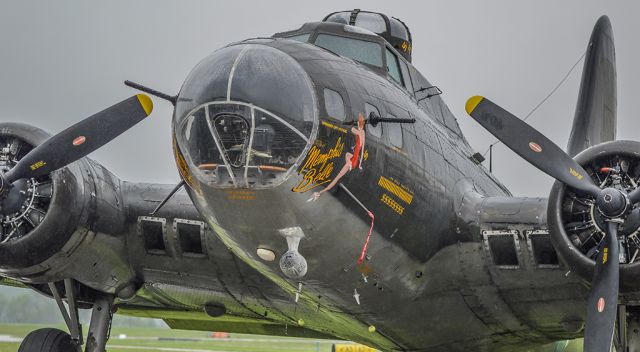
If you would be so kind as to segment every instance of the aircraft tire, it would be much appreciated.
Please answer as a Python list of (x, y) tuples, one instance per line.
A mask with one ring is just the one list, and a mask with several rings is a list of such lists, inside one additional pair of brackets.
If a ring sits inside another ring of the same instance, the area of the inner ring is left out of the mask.
[(57, 329), (49, 328), (43, 328), (31, 332), (25, 337), (20, 346), (18, 352), (72, 352), (79, 351), (76, 345), (72, 342), (71, 337), (68, 333)]

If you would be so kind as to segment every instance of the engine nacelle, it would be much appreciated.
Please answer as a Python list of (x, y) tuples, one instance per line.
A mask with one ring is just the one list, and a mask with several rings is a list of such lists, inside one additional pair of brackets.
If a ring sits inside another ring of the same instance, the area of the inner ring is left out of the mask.
[[(106, 292), (117, 292), (132, 282), (134, 276), (126, 261), (123, 233), (125, 218), (119, 180), (99, 164), (87, 158), (83, 158), (63, 168), (36, 179), (17, 181), (13, 187), (23, 187), (21, 199), (12, 203), (12, 207), (3, 209), (4, 216), (0, 220), (0, 274), (14, 278), (26, 283), (42, 283), (56, 281), (71, 277), (90, 287)], [(46, 140), (50, 135), (39, 129), (28, 125), (16, 123), (0, 123), (0, 168), (9, 169), (32, 148)]]
[[(73, 164), (68, 167), (52, 173), (36, 180), (26, 180), (21, 193), (28, 193), (19, 202), (21, 208), (11, 209), (16, 211), (6, 215), (2, 220), (2, 233), (0, 241), (0, 268), (6, 270), (25, 269), (40, 264), (61, 250), (71, 237), (81, 220), (81, 211), (84, 207), (85, 197), (82, 177), (78, 164)], [(0, 129), (0, 147), (4, 147), (1, 156), (4, 169), (10, 169), (13, 160), (18, 160), (34, 147), (46, 140), (50, 136), (40, 129), (22, 124), (4, 123)]]
[[(585, 280), (591, 282), (595, 265), (597, 247), (604, 235), (605, 221), (596, 208), (594, 200), (588, 196), (584, 196), (556, 181), (549, 196), (547, 217), (549, 229), (553, 243), (562, 260), (577, 274)], [(597, 145), (585, 150), (576, 156), (575, 160), (585, 169), (596, 185), (602, 188), (615, 185), (628, 192), (640, 186), (640, 143), (633, 141), (612, 141)], [(620, 292), (637, 292), (640, 288), (640, 207), (632, 210), (619, 230), (621, 239)]]

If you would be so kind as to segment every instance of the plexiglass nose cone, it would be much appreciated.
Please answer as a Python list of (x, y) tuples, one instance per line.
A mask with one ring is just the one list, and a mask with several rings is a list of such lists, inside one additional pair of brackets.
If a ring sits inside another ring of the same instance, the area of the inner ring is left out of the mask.
[(221, 188), (234, 187), (256, 188), (277, 186), (287, 178), (309, 144), (317, 123), (317, 106), (313, 85), (308, 75), (296, 60), (279, 50), (269, 46), (253, 44), (242, 44), (221, 49), (204, 60), (193, 70), (185, 82), (178, 98), (174, 119), (178, 144), (197, 180), (211, 187)]

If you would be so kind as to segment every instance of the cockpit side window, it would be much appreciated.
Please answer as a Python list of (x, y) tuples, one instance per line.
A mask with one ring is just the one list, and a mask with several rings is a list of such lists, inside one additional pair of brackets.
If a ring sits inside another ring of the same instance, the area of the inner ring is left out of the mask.
[(321, 47), (341, 56), (347, 57), (362, 63), (378, 67), (383, 67), (381, 46), (378, 43), (362, 40), (326, 34), (319, 34), (316, 38), (315, 45)]
[(389, 48), (385, 48), (387, 67), (387, 71), (390, 77), (399, 84), (404, 85), (402, 79), (400, 72), (398, 60), (396, 56)]
[(444, 102), (439, 97), (435, 97), (438, 98), (438, 104), (445, 123), (446, 127), (457, 135), (462, 137), (462, 133), (460, 129), (456, 119), (450, 111)]
[(403, 80), (405, 84), (406, 89), (408, 90), (411, 95), (414, 95), (414, 89), (407, 64), (402, 60), (399, 60), (401, 72), (402, 74)]
[(307, 42), (309, 41), (310, 33), (304, 33), (306, 34), (301, 34), (288, 37), (286, 38), (289, 39), (294, 40), (302, 42)]
[(410, 71), (411, 77), (413, 81), (414, 92), (415, 98), (419, 101), (418, 105), (433, 119), (438, 119), (436, 120), (444, 125), (444, 121), (438, 117), (431, 105), (433, 100), (430, 98), (426, 98), (429, 89), (432, 85), (415, 67), (411, 66)]

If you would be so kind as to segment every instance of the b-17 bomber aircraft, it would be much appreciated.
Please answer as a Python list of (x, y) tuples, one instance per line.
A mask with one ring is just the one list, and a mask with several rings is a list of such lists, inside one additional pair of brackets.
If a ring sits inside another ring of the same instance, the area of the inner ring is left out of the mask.
[[(70, 333), (52, 329), (35, 330), (24, 339), (19, 351), (104, 351), (113, 313), (163, 319), (171, 328), (350, 340), (385, 351), (527, 351), (551, 343), (584, 337), (584, 351), (640, 351), (640, 237), (640, 142), (616, 140), (616, 72), (613, 33), (607, 16), (598, 19), (587, 48), (576, 113), (566, 151), (486, 97), (471, 97), (465, 107), (470, 116), (515, 152), (557, 181), (546, 198), (515, 198), (482, 164), (482, 156), (472, 151), (438, 90), (411, 63), (413, 41), (408, 27), (401, 20), (379, 13), (356, 10), (332, 13), (319, 22), (307, 23), (295, 30), (234, 43), (212, 53), (195, 66), (175, 96), (127, 80), (129, 86), (174, 105), (172, 126), (174, 158), (182, 180), (178, 185), (123, 182), (88, 155), (152, 114), (152, 99), (142, 93), (114, 105), (52, 136), (36, 127), (13, 122), (0, 122), (0, 272), (2, 283), (32, 289), (57, 301)], [(78, 309), (93, 309), (86, 337), (78, 319)]]

